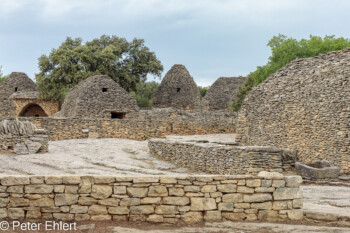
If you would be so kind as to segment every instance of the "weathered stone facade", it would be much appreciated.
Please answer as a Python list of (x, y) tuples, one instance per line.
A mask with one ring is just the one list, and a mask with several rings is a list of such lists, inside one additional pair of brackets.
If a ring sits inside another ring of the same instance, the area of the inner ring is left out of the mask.
[(293, 153), (289, 151), (285, 151), (274, 147), (241, 146), (233, 145), (228, 145), (224, 143), (211, 143), (207, 141), (192, 141), (169, 139), (152, 139), (148, 142), (150, 154), (156, 157), (173, 163), (178, 166), (192, 169), (192, 170), (215, 174), (256, 174), (261, 171), (282, 172), (291, 171), (294, 164)]
[(84, 118), (25, 118), (26, 120), (34, 123), (39, 128), (45, 128), (48, 132), (49, 140), (63, 140), (85, 138), (124, 138), (140, 140), (144, 140), (152, 138), (161, 138), (168, 134), (180, 134), (185, 135), (202, 134), (225, 133), (234, 133), (236, 129), (236, 114), (231, 112), (230, 113), (219, 111), (212, 112), (206, 111), (188, 111), (176, 109), (153, 109), (151, 110), (143, 110), (126, 115), (126, 118), (122, 119)]
[(136, 100), (132, 96), (109, 77), (104, 75), (96, 75), (83, 81), (71, 89), (67, 95), (63, 104), (60, 112), (54, 116), (65, 117), (94, 118), (124, 118), (127, 113), (139, 110)]
[(350, 113), (349, 109), (350, 95), (350, 48), (340, 51), (324, 54), (311, 58), (295, 60), (269, 77), (261, 84), (252, 90), (245, 99), (238, 117), (237, 130), (238, 135), (237, 140), (246, 145), (254, 145), (265, 146), (272, 145), (282, 148), (297, 150), (299, 160), (308, 163), (320, 160), (326, 160), (341, 168), (343, 172), (350, 172), (350, 150), (349, 123)]
[(17, 72), (13, 72), (2, 82), (0, 82), (0, 118), (10, 117), (14, 117), (15, 116), (16, 108), (12, 100), (10, 99), (9, 99), (12, 94), (17, 92), (36, 91), (36, 86), (34, 82), (24, 73)]
[(299, 220), (303, 219), (302, 200), (302, 191), (299, 187), (302, 181), (301, 176), (279, 176), (275, 177), (247, 176), (178, 176), (174, 177), (166, 176), (126, 177), (102, 176), (2, 176), (1, 180), (0, 193), (0, 219), (52, 219), (64, 221), (103, 220), (143, 221), (168, 223), (214, 221), (229, 220), (234, 221)]
[(15, 116), (18, 117), (49, 117), (58, 112), (59, 110), (59, 103), (58, 101), (54, 101), (42, 99), (39, 98), (38, 93), (39, 92), (16, 92), (10, 96), (10, 100), (12, 100), (16, 108), (16, 112)]
[(153, 102), (153, 107), (158, 108), (167, 108), (190, 109), (199, 109), (201, 104), (201, 96), (198, 88), (196, 84), (191, 76), (185, 66), (176, 64), (168, 71), (161, 83), (155, 95)]
[(27, 121), (9, 120), (0, 121), (0, 152), (13, 152), (17, 154), (23, 154), (47, 152), (48, 150), (48, 137), (45, 130), (41, 129), (36, 129), (34, 124)]
[(230, 110), (229, 104), (234, 102), (236, 98), (236, 95), (238, 91), (240, 86), (243, 86), (245, 81), (246, 77), (221, 77), (215, 81), (211, 86), (207, 92), (203, 100), (203, 103), (204, 109), (211, 110)]

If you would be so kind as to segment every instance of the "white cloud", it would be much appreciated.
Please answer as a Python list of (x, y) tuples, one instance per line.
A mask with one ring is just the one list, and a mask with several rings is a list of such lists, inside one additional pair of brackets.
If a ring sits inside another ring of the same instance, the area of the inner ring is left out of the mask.
[[(187, 16), (183, 21), (177, 22), (181, 26), (186, 22), (193, 23), (207, 21), (237, 20), (243, 17), (247, 20), (256, 23), (260, 23), (262, 15), (267, 17), (271, 14), (275, 14), (281, 11), (290, 10), (301, 7), (309, 1), (296, 0), (292, 1), (288, 0), (224, 0), (148, 0), (65, 0), (0, 0), (0, 14), (7, 17), (11, 17), (11, 13), (25, 9), (29, 6), (35, 6), (30, 9), (36, 11), (35, 15), (46, 22), (61, 22), (68, 21), (72, 18), (80, 17), (81, 20), (92, 16), (101, 18), (94, 18), (96, 21), (108, 18), (114, 22), (123, 21), (127, 19), (131, 22), (156, 19), (160, 19)], [(174, 26), (179, 26), (175, 23)]]
[(0, 0), (0, 17), (3, 18), (9, 17), (9, 15), (18, 9), (19, 9), (25, 5), (23, 4), (25, 4), (23, 0), (19, 0), (15, 1), (11, 0)]

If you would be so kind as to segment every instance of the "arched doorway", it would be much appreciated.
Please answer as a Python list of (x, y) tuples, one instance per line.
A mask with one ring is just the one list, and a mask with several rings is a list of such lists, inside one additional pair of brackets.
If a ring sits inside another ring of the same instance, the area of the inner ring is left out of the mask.
[(21, 117), (48, 117), (48, 116), (45, 112), (39, 105), (35, 104), (28, 104), (27, 106), (23, 108), (23, 109), (19, 115)]

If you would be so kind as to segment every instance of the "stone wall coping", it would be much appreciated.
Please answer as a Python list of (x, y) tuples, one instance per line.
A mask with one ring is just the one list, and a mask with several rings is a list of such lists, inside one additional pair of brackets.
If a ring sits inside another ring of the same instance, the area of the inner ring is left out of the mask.
[(160, 178), (158, 179), (167, 178), (173, 178), (181, 180), (182, 179), (194, 179), (211, 178), (214, 180), (219, 180), (242, 179), (279, 179), (277, 180), (287, 179), (291, 177), (301, 177), (297, 175), (285, 176), (284, 177), (281, 173), (280, 176), (272, 175), (266, 174), (268, 175), (158, 175), (136, 176), (127, 176), (119, 175), (115, 176), (111, 175), (0, 175), (0, 180), (8, 178), (47, 178), (104, 178), (114, 178), (129, 179), (140, 183), (143, 182), (151, 182), (146, 179), (151, 178)]
[(161, 139), (157, 138), (155, 139), (150, 139), (150, 141), (155, 142), (160, 142), (174, 144), (174, 145), (179, 144), (188, 144), (197, 146), (202, 147), (217, 147), (225, 149), (238, 150), (243, 150), (255, 152), (269, 152), (276, 153), (284, 151), (274, 146), (242, 146), (228, 145), (219, 143), (211, 142), (203, 142), (203, 140), (197, 140), (199, 141), (192, 140), (172, 139)]

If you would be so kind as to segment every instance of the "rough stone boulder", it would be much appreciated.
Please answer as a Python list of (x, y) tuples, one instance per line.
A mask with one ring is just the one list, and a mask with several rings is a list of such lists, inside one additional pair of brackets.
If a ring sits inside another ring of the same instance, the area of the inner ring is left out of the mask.
[(6, 120), (0, 121), (0, 151), (11, 151), (17, 154), (31, 154), (40, 152), (44, 152), (48, 151), (48, 136), (46, 131), (42, 129), (36, 129), (34, 124), (30, 122), (26, 121), (20, 121), (17, 119), (13, 120)]

